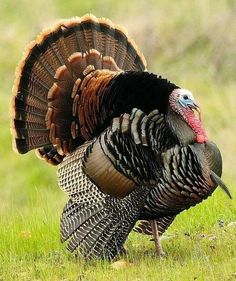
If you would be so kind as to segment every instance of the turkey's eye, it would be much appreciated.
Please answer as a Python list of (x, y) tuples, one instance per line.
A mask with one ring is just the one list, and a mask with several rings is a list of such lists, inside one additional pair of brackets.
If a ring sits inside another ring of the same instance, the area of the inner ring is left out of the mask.
[(190, 98), (186, 95), (183, 96), (183, 98), (186, 100)]

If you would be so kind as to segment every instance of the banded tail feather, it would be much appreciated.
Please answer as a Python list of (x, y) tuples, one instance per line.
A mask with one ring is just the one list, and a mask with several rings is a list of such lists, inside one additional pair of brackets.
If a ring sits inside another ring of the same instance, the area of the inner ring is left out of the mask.
[[(23, 58), (17, 67), (11, 106), (11, 113), (12, 119), (11, 128), (14, 139), (14, 148), (20, 153), (25, 153), (33, 149), (46, 147), (53, 145), (61, 156), (63, 156), (81, 144), (89, 135), (87, 128), (95, 129), (93, 124), (80, 124), (79, 120), (86, 120), (86, 101), (81, 104), (85, 111), (78, 113), (78, 103), (85, 86), (89, 82), (88, 75), (93, 70), (106, 69), (102, 72), (97, 72), (93, 78), (100, 86), (94, 92), (101, 96), (104, 89), (111, 78), (122, 71), (144, 71), (146, 67), (146, 61), (134, 42), (124, 29), (103, 18), (99, 19), (92, 15), (86, 15), (80, 18), (74, 18), (70, 20), (64, 20), (58, 23), (50, 29), (44, 31), (33, 41), (27, 47)], [(96, 86), (93, 82), (91, 87)], [(94, 94), (91, 99), (95, 98)], [(51, 158), (45, 157), (46, 160)]]
[(58, 153), (56, 148), (54, 146), (50, 145), (37, 149), (36, 150), (36, 155), (37, 155), (39, 159), (44, 160), (49, 163), (53, 165), (57, 165), (61, 163), (63, 159), (63, 156)]

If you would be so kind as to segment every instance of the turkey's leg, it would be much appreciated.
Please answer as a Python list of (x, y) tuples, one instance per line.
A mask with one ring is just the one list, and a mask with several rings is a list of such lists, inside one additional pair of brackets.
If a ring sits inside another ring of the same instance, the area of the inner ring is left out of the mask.
[(156, 221), (157, 220), (150, 220), (151, 228), (152, 228), (152, 232), (154, 239), (155, 244), (156, 252), (158, 256), (163, 256), (165, 254), (162, 248), (162, 247), (159, 234), (158, 231), (158, 227)]

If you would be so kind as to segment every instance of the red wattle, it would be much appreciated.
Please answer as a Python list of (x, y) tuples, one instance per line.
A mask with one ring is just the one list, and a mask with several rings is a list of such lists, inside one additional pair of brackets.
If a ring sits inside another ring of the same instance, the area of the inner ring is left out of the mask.
[(195, 139), (196, 142), (199, 143), (203, 143), (207, 141), (207, 140), (206, 136), (202, 135), (197, 135)]
[(200, 120), (196, 118), (193, 111), (189, 109), (190, 110), (186, 109), (188, 110), (185, 110), (184, 115), (186, 121), (191, 128), (195, 133), (195, 141), (198, 143), (203, 143), (208, 141), (208, 138), (206, 132), (203, 128), (202, 124)]

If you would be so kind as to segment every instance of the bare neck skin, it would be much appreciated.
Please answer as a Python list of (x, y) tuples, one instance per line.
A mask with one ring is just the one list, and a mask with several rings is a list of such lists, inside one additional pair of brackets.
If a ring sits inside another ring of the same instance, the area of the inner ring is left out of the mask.
[(186, 145), (194, 142), (195, 138), (195, 134), (194, 132), (182, 117), (171, 109), (169, 109), (166, 120), (168, 125), (170, 129), (177, 138), (181, 144)]

